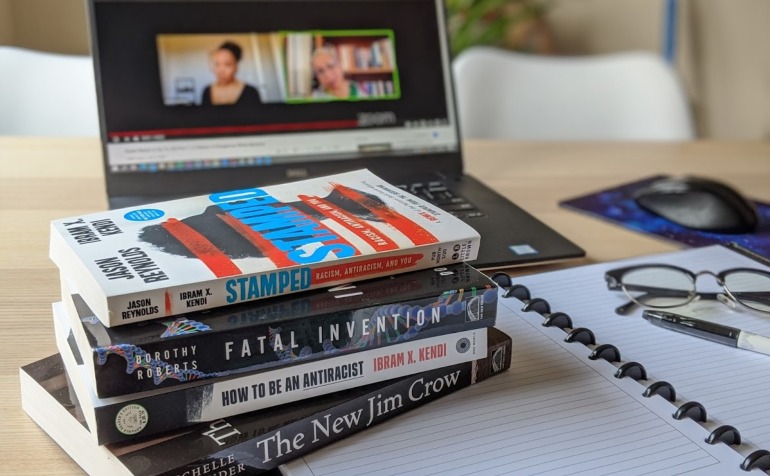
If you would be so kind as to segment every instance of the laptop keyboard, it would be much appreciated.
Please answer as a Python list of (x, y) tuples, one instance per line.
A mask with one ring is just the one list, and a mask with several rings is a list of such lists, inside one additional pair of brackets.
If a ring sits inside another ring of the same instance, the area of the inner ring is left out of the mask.
[(431, 181), (426, 183), (421, 182), (409, 184), (398, 185), (398, 187), (411, 193), (427, 201), (460, 218), (474, 218), (483, 217), (484, 213), (478, 209), (464, 197), (453, 192), (441, 181)]

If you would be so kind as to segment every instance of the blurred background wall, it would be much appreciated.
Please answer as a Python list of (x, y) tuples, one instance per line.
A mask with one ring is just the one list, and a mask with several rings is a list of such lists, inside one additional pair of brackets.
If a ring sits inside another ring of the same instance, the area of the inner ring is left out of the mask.
[(89, 54), (86, 9), (85, 0), (0, 0), (0, 43), (60, 53), (77, 54)]
[[(676, 67), (686, 86), (695, 114), (699, 137), (719, 139), (770, 139), (770, 27), (770, 3), (766, 0), (678, 0)], [(567, 54), (590, 54), (632, 49), (645, 49), (660, 52), (662, 48), (666, 1), (660, 0), (556, 0), (546, 14), (557, 52)]]
[(0, 44), (14, 44), (13, 19), (11, 12), (11, 4), (10, 0), (0, 0)]
[[(678, 0), (676, 67), (687, 89), (696, 118), (699, 137), (732, 140), (770, 140), (770, 27), (770, 0)], [(507, 0), (509, 4), (536, 3), (543, 7), (537, 22), (523, 22), (513, 30), (516, 40), (544, 53), (575, 55), (604, 53), (628, 50), (647, 50), (661, 52), (667, 0)], [(88, 39), (85, 0), (0, 0), (0, 43), (67, 54), (88, 54)], [(458, 0), (467, 3), (474, 0)]]

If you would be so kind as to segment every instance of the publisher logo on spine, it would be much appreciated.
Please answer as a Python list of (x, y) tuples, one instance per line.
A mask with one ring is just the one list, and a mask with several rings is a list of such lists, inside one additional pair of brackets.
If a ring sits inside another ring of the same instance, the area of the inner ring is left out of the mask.
[(460, 338), (456, 344), (456, 350), (460, 353), (466, 353), (471, 347), (471, 343), (469, 339), (467, 338)]
[(496, 373), (500, 371), (505, 369), (505, 364), (506, 356), (505, 347), (502, 347), (494, 351), (492, 358), (492, 373)]
[(159, 209), (145, 208), (147, 209), (141, 209), (133, 210), (125, 214), (124, 217), (126, 220), (139, 222), (142, 221), (149, 221), (157, 219), (163, 217), (165, 214), (165, 212)]
[(469, 321), (476, 321), (480, 319), (482, 314), (481, 301), (480, 296), (475, 296), (467, 302), (466, 309), (466, 319)]
[(148, 413), (144, 407), (138, 404), (129, 404), (121, 409), (116, 416), (115, 423), (117, 430), (124, 435), (135, 435), (142, 431), (148, 423), (149, 418)]

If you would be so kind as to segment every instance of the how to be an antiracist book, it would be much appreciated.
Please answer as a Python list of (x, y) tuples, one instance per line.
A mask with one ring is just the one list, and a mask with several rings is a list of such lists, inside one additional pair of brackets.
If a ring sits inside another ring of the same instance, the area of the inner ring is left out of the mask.
[(122, 325), (339, 284), (476, 259), (481, 238), (474, 229), (451, 214), (388, 183), (365, 169), (351, 172), (279, 185), (231, 191), (56, 220), (51, 223), (50, 257), (59, 268), (63, 279), (73, 283), (96, 317), (107, 327)]
[(497, 286), (489, 277), (464, 262), (443, 267), (409, 272), (332, 287), (190, 313), (180, 316), (107, 328), (93, 314), (80, 296), (63, 288), (62, 300), (92, 387), (97, 396), (103, 398), (175, 386), (191, 382), (292, 365), (435, 336), (494, 325), (497, 311)]

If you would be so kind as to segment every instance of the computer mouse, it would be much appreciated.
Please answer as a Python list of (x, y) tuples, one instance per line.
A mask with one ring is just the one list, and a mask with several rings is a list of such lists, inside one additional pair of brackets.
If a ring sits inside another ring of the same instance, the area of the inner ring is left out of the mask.
[(657, 180), (636, 192), (633, 197), (636, 203), (642, 208), (672, 222), (688, 228), (714, 233), (735, 234), (749, 233), (755, 231), (759, 220), (755, 205), (730, 186), (716, 180), (700, 177), (687, 176), (683, 177), (668, 177)]

